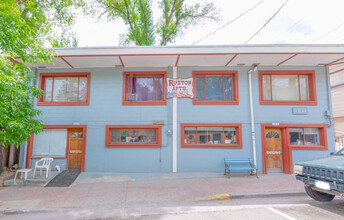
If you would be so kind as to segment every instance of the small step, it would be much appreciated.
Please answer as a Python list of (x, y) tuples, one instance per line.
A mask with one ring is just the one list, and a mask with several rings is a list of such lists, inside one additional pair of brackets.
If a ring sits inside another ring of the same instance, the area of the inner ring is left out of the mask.
[(52, 172), (50, 176), (46, 179), (45, 176), (45, 172), (42, 173), (42, 176), (39, 175), (39, 171), (38, 174), (36, 172), (36, 177), (32, 179), (31, 172), (30, 173), (27, 180), (25, 181), (22, 179), (17, 177), (16, 181), (14, 183), (14, 179), (11, 179), (4, 181), (4, 186), (23, 186), (27, 185), (34, 186), (44, 186), (52, 180), (58, 173), (59, 172)]

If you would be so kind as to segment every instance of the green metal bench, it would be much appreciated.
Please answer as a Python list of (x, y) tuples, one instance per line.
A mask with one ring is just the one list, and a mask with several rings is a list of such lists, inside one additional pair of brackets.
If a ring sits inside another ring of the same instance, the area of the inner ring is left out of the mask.
[[(255, 172), (258, 179), (258, 169), (253, 165), (253, 161), (251, 159), (247, 158), (236, 159), (224, 158), (225, 170), (224, 176), (225, 175), (227, 174), (230, 179), (230, 171), (238, 170), (239, 171), (243, 170), (247, 170), (251, 172), (251, 175), (253, 175), (255, 170)], [(236, 166), (233, 166), (234, 165)]]

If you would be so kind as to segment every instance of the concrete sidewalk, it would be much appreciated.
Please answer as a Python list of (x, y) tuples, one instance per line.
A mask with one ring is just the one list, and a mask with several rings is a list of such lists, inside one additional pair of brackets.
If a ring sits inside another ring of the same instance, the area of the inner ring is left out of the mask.
[(231, 196), (240, 195), (266, 194), (285, 193), (295, 193), (304, 192), (303, 183), (296, 180), (294, 175), (278, 174), (260, 175), (258, 179), (254, 176), (228, 177), (223, 176), (219, 177), (193, 178), (157, 179), (135, 179), (126, 175), (117, 177), (105, 176), (92, 178), (92, 176), (85, 173), (83, 177), (79, 178), (71, 187), (54, 187), (46, 188), (35, 186), (8, 187), (0, 188), (0, 211), (19, 210), (38, 210), (53, 209), (74, 208), (78, 209), (91, 208), (98, 208), (131, 207), (150, 204), (155, 206), (167, 203), (173, 203), (204, 200), (215, 198), (219, 195), (227, 194)]

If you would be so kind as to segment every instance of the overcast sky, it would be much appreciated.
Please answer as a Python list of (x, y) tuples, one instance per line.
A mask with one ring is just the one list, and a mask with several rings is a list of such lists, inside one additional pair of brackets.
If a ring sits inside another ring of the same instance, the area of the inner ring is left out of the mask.
[[(276, 16), (248, 43), (253, 44), (308, 44), (312, 43), (319, 44), (326, 43), (324, 44), (344, 43), (344, 0), (289, 0)], [(283, 4), (287, 0), (264, 0), (261, 4), (240, 18), (219, 31), (215, 33), (196, 44), (197, 45), (243, 44), (256, 32), (260, 29), (263, 25)], [(78, 47), (89, 46), (119, 46), (119, 36), (126, 32), (126, 27), (122, 21), (108, 22), (105, 17), (98, 21), (93, 18), (86, 18), (83, 16), (79, 16), (76, 22), (74, 30), (78, 36)], [(258, 3), (263, 0), (208, 0), (208, 2), (213, 2), (218, 9), (221, 22), (208, 21), (185, 30), (183, 35), (179, 36), (172, 45), (190, 45), (234, 19)], [(155, 20), (159, 18), (159, 12), (157, 9), (157, 4), (158, 0), (153, 0), (153, 11)], [(198, 2), (195, 0), (186, 0), (187, 3)]]

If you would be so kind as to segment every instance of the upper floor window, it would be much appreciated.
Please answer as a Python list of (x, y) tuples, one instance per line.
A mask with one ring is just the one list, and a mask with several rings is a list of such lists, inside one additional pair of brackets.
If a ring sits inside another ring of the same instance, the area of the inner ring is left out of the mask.
[(194, 89), (194, 93), (193, 104), (238, 104), (238, 86), (237, 71), (193, 71), (194, 86), (193, 84)]
[(315, 78), (314, 71), (259, 71), (260, 89), (260, 104), (300, 105), (316, 105)]
[(38, 99), (37, 105), (88, 105), (89, 103), (90, 74), (91, 73), (42, 73), (40, 76), (40, 88), (44, 91), (43, 96)]
[(123, 105), (166, 105), (166, 72), (124, 72), (123, 87)]
[(241, 141), (241, 124), (181, 124), (181, 138), (182, 140), (181, 147), (186, 148), (242, 148)]
[(108, 125), (106, 128), (106, 146), (109, 147), (161, 147), (161, 125)]

